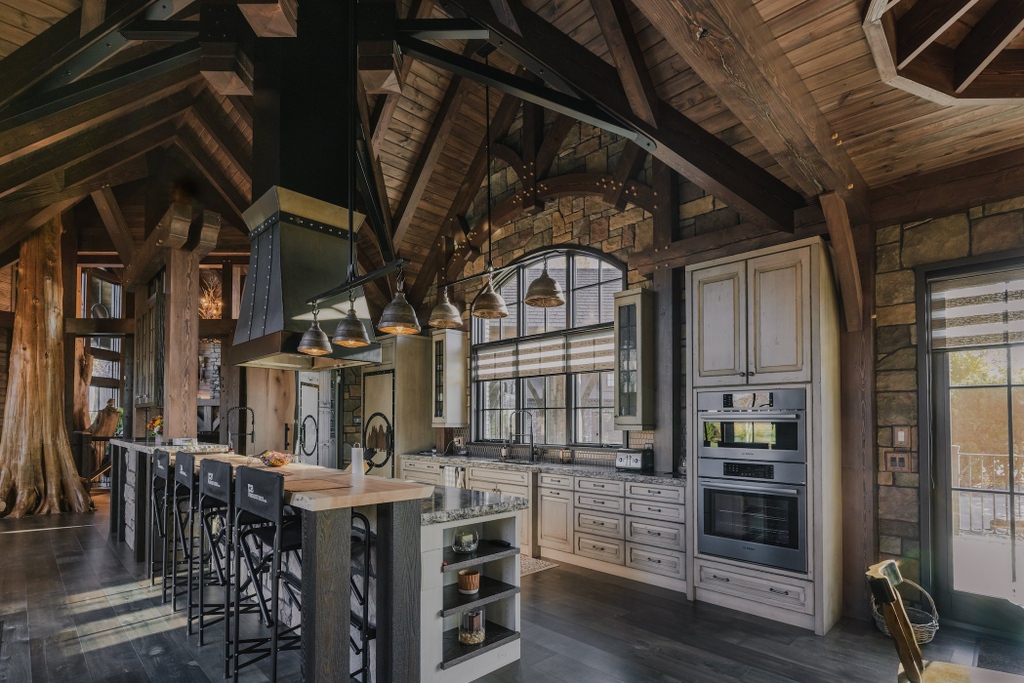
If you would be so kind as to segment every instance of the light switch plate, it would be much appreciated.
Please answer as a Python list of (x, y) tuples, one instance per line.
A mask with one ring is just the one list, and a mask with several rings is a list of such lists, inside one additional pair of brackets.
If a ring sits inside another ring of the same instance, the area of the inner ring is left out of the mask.
[(907, 426), (895, 426), (892, 428), (893, 440), (893, 446), (896, 448), (904, 448), (909, 449), (911, 446), (911, 427)]
[(454, 445), (459, 448), (461, 448), (464, 444), (464, 442), (463, 437), (455, 437), (454, 440)]
[(882, 470), (892, 472), (916, 472), (916, 456), (913, 452), (892, 450), (884, 450), (883, 457)]

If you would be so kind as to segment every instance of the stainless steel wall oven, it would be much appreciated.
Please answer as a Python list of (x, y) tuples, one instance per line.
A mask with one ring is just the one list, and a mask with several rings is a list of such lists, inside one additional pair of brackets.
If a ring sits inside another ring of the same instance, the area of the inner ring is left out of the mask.
[(698, 552), (803, 573), (807, 572), (807, 522), (806, 497), (807, 457), (806, 392), (802, 389), (787, 389), (751, 392), (704, 392), (697, 395), (698, 447), (697, 474)]

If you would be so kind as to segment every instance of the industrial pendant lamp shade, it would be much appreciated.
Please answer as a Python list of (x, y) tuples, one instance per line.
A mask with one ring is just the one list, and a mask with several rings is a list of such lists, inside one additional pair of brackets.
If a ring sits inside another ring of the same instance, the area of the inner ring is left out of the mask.
[(355, 348), (368, 346), (370, 342), (365, 328), (362, 322), (357, 316), (350, 298), (350, 306), (348, 312), (341, 320), (338, 325), (332, 340), (334, 344), (348, 348)]
[(439, 300), (432, 312), (428, 324), (431, 328), (446, 329), (456, 329), (461, 328), (462, 324), (461, 316), (457, 308), (449, 301), (447, 293), (447, 288), (441, 288)]
[(399, 335), (407, 335), (418, 334), (421, 330), (415, 311), (406, 299), (403, 289), (403, 278), (400, 272), (398, 279), (395, 296), (382, 313), (378, 327), (381, 332)]
[(548, 274), (546, 261), (541, 275), (532, 282), (528, 288), (524, 301), (527, 305), (538, 307), (555, 307), (565, 305), (566, 301), (560, 284)]
[(493, 288), (491, 280), (489, 279), (483, 290), (476, 299), (473, 305), (472, 312), (472, 316), (483, 319), (493, 319), (504, 318), (509, 315), (505, 300)]
[(317, 318), (318, 310), (314, 307), (313, 313), (314, 319), (309, 328), (303, 335), (298, 346), (298, 352), (312, 356), (322, 356), (331, 354), (333, 350), (331, 346), (330, 340), (320, 327)]

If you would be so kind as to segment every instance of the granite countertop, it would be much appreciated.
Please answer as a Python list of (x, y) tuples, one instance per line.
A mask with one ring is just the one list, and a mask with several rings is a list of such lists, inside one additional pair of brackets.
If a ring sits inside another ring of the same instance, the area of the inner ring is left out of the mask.
[(436, 456), (417, 454), (403, 454), (401, 458), (427, 462), (436, 462), (442, 465), (480, 465), (495, 469), (547, 473), (571, 476), (604, 478), (637, 483), (683, 487), (686, 483), (686, 475), (672, 472), (644, 472), (618, 471), (612, 468), (560, 463), (504, 461), (493, 458), (461, 456)]
[(524, 498), (487, 492), (474, 491), (455, 487), (436, 486), (432, 497), (421, 500), (421, 525), (430, 525), (475, 518), (490, 515), (512, 512), (529, 508), (529, 502)]
[(148, 443), (143, 440), (139, 441), (120, 439), (111, 439), (110, 443), (114, 445), (151, 454), (158, 449), (167, 451), (173, 453), (181, 451), (185, 451), (195, 453), (224, 453), (229, 451), (229, 446), (220, 444), (201, 444), (194, 446), (175, 446), (168, 444), (156, 444), (151, 441)]

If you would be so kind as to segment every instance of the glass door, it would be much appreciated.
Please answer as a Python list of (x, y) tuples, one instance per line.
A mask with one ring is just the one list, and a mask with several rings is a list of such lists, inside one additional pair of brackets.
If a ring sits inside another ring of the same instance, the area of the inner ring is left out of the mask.
[(1024, 606), (1024, 346), (1008, 346), (950, 351), (935, 355), (937, 450), (942, 493), (938, 498), (938, 529), (940, 603), (954, 620), (1000, 630), (1013, 624), (1002, 619), (1016, 614), (1019, 625), (1024, 623), (1024, 612), (1005, 608), (1007, 602)]

